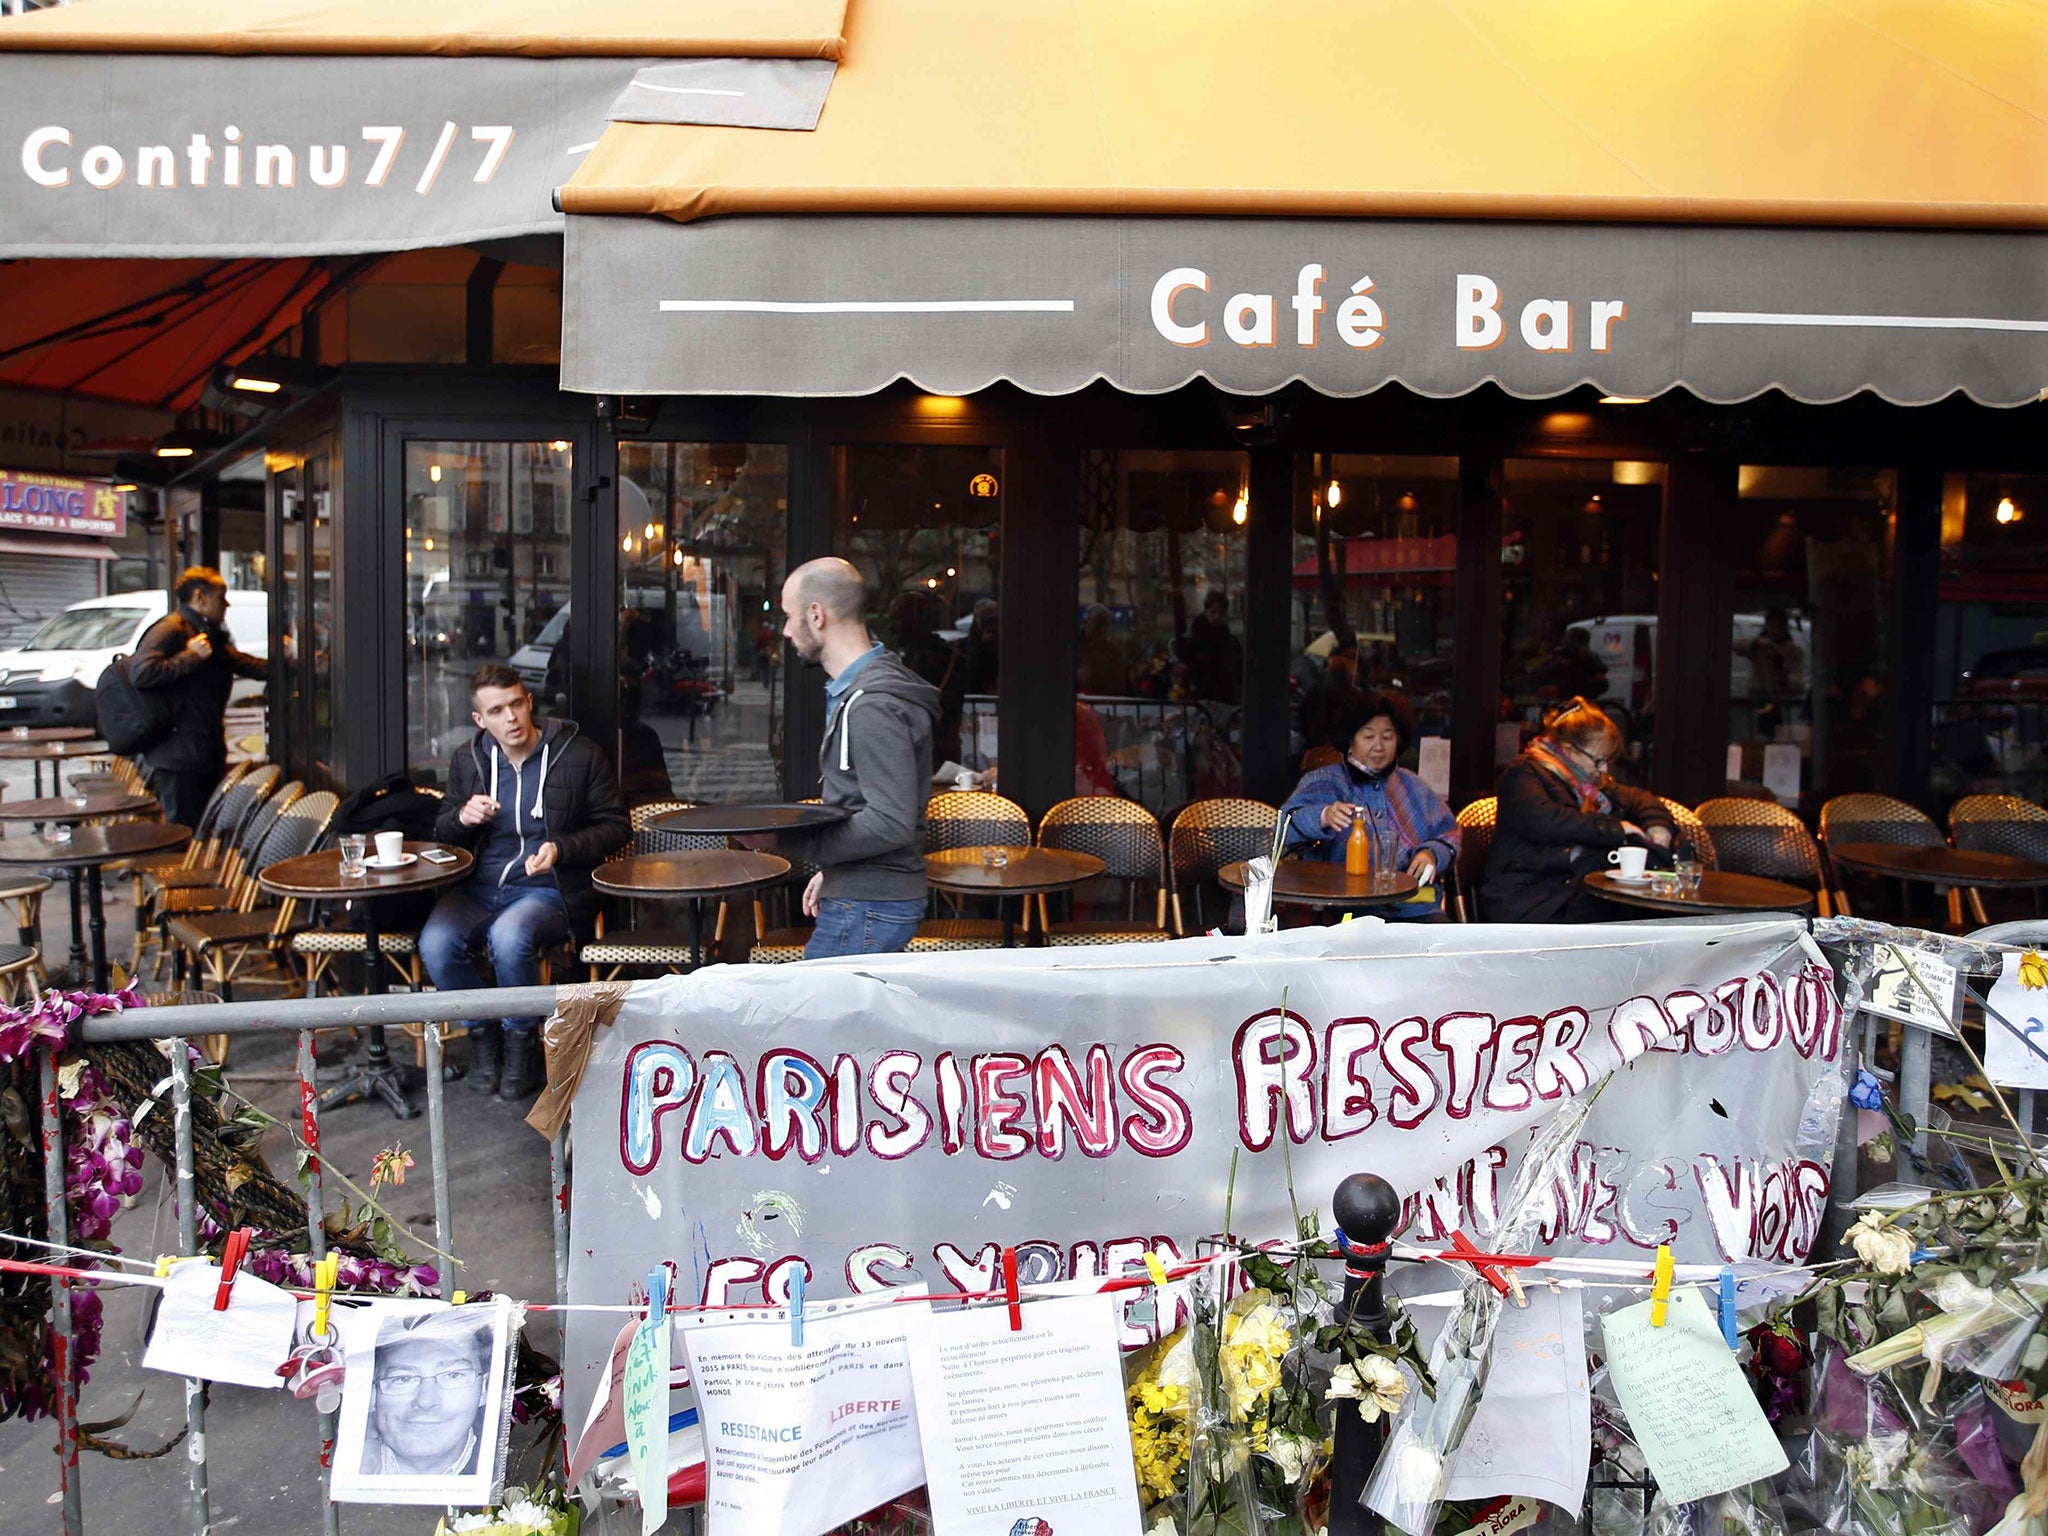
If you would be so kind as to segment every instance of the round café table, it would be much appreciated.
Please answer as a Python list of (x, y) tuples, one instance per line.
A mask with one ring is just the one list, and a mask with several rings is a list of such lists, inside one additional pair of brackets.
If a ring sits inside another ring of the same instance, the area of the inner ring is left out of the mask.
[(649, 820), (648, 829), (668, 833), (730, 836), (808, 830), (837, 824), (848, 819), (849, 813), (844, 807), (796, 803), (777, 802), (744, 804), (709, 804), (672, 811)]
[[(731, 849), (649, 853), (611, 860), (591, 871), (592, 884), (602, 892), (629, 899), (690, 898), (690, 968), (702, 965), (701, 902), (708, 897), (723, 898), (778, 882), (789, 874), (790, 862), (779, 856), (747, 850)], [(609, 942), (632, 943), (631, 932), (607, 937)]]
[(70, 759), (114, 756), (107, 742), (93, 738), (93, 733), (82, 728), (45, 728), (62, 734), (38, 738), (33, 734), (26, 740), (0, 735), (0, 761), (29, 761), (32, 765), (34, 791), (39, 796), (43, 793), (42, 768), (46, 762), (52, 765), (52, 789), (57, 788), (58, 766)]
[[(259, 885), (277, 895), (309, 901), (358, 901), (364, 924), (364, 991), (372, 994), (385, 990), (375, 913), (378, 899), (439, 889), (466, 878), (475, 862), (468, 851), (436, 842), (406, 841), (404, 851), (415, 856), (413, 862), (397, 870), (366, 869), (361, 876), (343, 875), (339, 849), (321, 850), (271, 864), (257, 873)], [(375, 1096), (384, 1100), (399, 1119), (415, 1118), (420, 1112), (407, 1096), (399, 1067), (391, 1058), (383, 1025), (371, 1025), (365, 1055), (351, 1066), (344, 1078), (321, 1094), (318, 1108), (325, 1110)], [(430, 849), (454, 855), (451, 862), (435, 863), (417, 856)]]
[(1909, 846), (1874, 843), (1848, 843), (1827, 846), (1827, 857), (1838, 866), (1908, 882), (1925, 884), (1949, 890), (1951, 919), (1961, 927), (1960, 891), (1985, 888), (2022, 889), (2048, 887), (2048, 864), (2003, 854), (1959, 849), (1947, 845)]
[[(1273, 903), (1319, 908), (1388, 905), (1403, 902), (1420, 888), (1417, 878), (1403, 870), (1380, 876), (1349, 874), (1341, 861), (1282, 859), (1274, 873)], [(1241, 894), (1246, 887), (1248, 861), (1240, 861), (1224, 866), (1218, 873), (1219, 884)]]
[(1673, 914), (1726, 914), (1773, 911), (1803, 911), (1815, 904), (1813, 893), (1791, 884), (1759, 877), (1714, 870), (1703, 871), (1698, 892), (1688, 894), (1681, 890), (1661, 891), (1651, 881), (1631, 882), (1619, 880), (1613, 870), (1596, 870), (1585, 875), (1584, 886), (1599, 897), (1615, 904)]
[(41, 823), (78, 823), (110, 817), (152, 814), (161, 810), (160, 805), (153, 796), (117, 792), (44, 797), (14, 802), (0, 800), (0, 821), (25, 821)]
[[(78, 827), (65, 842), (53, 842), (44, 834), (0, 838), (0, 865), (62, 870), (75, 883), (83, 876), (90, 937), (90, 966), (95, 991), (107, 992), (109, 980), (102, 871), (107, 864), (180, 847), (190, 840), (191, 828), (173, 823), (143, 821)], [(86, 956), (74, 953), (74, 962), (83, 962)]]
[(0, 730), (0, 741), (43, 743), (81, 741), (93, 739), (98, 734), (94, 728), (85, 726), (56, 726), (52, 727), (16, 727)]
[(1004, 948), (1014, 947), (1014, 920), (1006, 897), (1022, 898), (1070, 890), (1104, 873), (1105, 861), (1093, 855), (1063, 850), (1004, 845), (1007, 863), (993, 868), (984, 862), (985, 847), (971, 846), (926, 854), (927, 873), (930, 884), (959, 895), (996, 897), (1002, 922)]

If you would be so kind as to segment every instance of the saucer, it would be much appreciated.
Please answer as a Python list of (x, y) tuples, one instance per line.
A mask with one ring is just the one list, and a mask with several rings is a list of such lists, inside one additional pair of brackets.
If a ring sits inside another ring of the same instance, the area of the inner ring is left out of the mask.
[(367, 856), (363, 861), (366, 868), (373, 870), (387, 871), (401, 869), (417, 862), (419, 855), (406, 851), (394, 862), (387, 862), (374, 855)]
[(1647, 872), (1637, 876), (1628, 876), (1611, 869), (1608, 873), (1608, 877), (1612, 882), (1630, 885), (1645, 885), (1651, 883), (1652, 876)]

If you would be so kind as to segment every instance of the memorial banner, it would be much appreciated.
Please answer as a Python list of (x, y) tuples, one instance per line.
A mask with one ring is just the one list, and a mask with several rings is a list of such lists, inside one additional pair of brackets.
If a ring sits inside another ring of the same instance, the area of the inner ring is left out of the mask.
[[(1229, 1228), (1254, 1240), (1287, 1240), (1298, 1208), (1326, 1219), (1332, 1188), (1349, 1173), (1377, 1172), (1404, 1194), (1409, 1241), (1491, 1232), (1532, 1132), (1569, 1101), (1599, 1091), (1589, 1119), (1543, 1186), (1540, 1242), (1547, 1250), (1644, 1257), (1668, 1241), (1681, 1263), (1799, 1262), (1820, 1233), (1840, 1104), (1842, 1021), (1830, 970), (1796, 918), (1720, 925), (1388, 926), (1373, 922), (1163, 945), (862, 958), (780, 967), (721, 967), (637, 985), (593, 1044), (573, 1106), (572, 1300), (627, 1303), (663, 1264), (678, 1304), (784, 1304), (799, 1270), (812, 1298), (922, 1283), (937, 1293), (997, 1288), (1001, 1249), (1016, 1247), (1023, 1284), (1125, 1272), (1152, 1249), (1171, 1262)], [(578, 1423), (617, 1327), (609, 1314), (568, 1314), (570, 1421)], [(1134, 1348), (1176, 1325), (1177, 1301), (1126, 1303), (1122, 1343)]]

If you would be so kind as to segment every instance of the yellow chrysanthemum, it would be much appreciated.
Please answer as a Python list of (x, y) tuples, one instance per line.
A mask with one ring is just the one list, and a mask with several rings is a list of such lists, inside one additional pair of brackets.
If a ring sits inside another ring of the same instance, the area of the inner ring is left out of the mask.
[(2022, 987), (2029, 990), (2040, 990), (2048, 987), (2048, 958), (2038, 952), (2027, 950), (2021, 954), (2018, 966), (2018, 978)]

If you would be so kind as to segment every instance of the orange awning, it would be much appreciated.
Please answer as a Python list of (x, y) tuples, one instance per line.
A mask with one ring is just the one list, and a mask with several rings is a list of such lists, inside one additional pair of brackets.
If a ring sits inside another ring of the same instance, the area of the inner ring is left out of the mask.
[(840, 70), (816, 132), (792, 134), (717, 127), (614, 123), (560, 194), (569, 213), (656, 213), (683, 220), (733, 213), (807, 212), (1293, 215), (2035, 228), (2048, 224), (2048, 13), (2010, 0), (1589, 0), (1564, 8), (1543, 0), (1364, 0), (1345, 6), (1274, 0), (1249, 9), (1231, 0), (1048, 0), (1004, 8), (945, 0), (853, 0)]
[(412, 0), (262, 0), (255, 4), (185, 6), (168, 0), (91, 0), (88, 4), (56, 7), (0, 21), (0, 51), (111, 53), (402, 55), (425, 56), (838, 58), (846, 0), (616, 0), (567, 7), (552, 0), (442, 0), (427, 6)]

